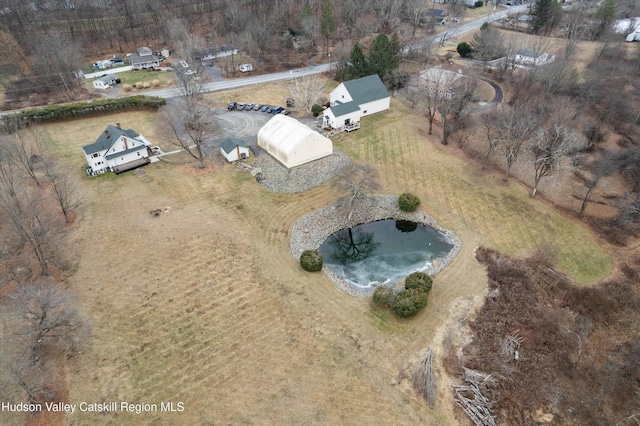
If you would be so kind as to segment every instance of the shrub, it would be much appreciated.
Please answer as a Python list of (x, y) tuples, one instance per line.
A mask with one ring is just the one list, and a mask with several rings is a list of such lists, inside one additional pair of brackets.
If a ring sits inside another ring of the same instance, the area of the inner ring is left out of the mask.
[(151, 87), (151, 84), (147, 82), (146, 82), (142, 85), (144, 86), (142, 87), (146, 89)]
[(136, 88), (140, 90), (141, 89), (143, 88), (143, 83), (141, 82), (136, 82), (135, 85)]
[(393, 303), (393, 309), (396, 314), (401, 317), (409, 317), (414, 315), (428, 305), (428, 294), (423, 290), (416, 288), (411, 289), (406, 289), (400, 292), (396, 297)]
[(457, 51), (462, 58), (469, 58), (473, 52), (473, 49), (469, 43), (465, 42), (462, 42), (457, 45)]
[(311, 109), (312, 114), (315, 118), (316, 117), (321, 114), (323, 110), (322, 106), (318, 105), (319, 104), (314, 104)]
[(318, 250), (305, 250), (302, 254), (300, 258), (300, 264), (303, 269), (309, 272), (316, 272), (321, 270), (323, 265), (323, 260), (322, 256)]
[(398, 202), (400, 210), (408, 212), (412, 212), (416, 210), (420, 203), (420, 199), (413, 194), (409, 193), (404, 193), (399, 196)]
[(130, 92), (132, 90), (132, 86), (128, 84), (124, 84), (126, 85), (123, 85), (123, 87), (126, 92)]
[(382, 307), (391, 307), (393, 304), (394, 297), (393, 293), (393, 289), (385, 285), (381, 285), (376, 287), (373, 293), (373, 301), (375, 305)]
[(474, 7), (478, 8), (479, 7), (483, 7), (484, 3), (482, 0), (479, 0), (474, 3)]
[(154, 79), (152, 83), (154, 87), (159, 87), (160, 85), (160, 80), (158, 79)]
[(432, 287), (432, 278), (427, 274), (423, 272), (414, 272), (408, 276), (405, 280), (405, 289), (410, 289), (417, 288), (429, 293)]

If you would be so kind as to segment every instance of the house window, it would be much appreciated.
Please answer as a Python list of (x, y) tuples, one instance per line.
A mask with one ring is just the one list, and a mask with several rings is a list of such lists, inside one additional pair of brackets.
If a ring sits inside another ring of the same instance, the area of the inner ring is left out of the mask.
[(363, 114), (367, 114), (367, 110), (365, 110), (364, 109)]
[(92, 153), (92, 158), (96, 158), (100, 155), (98, 153), (94, 153), (93, 155)]
[(139, 151), (138, 150), (137, 154), (139, 157), (141, 155)]

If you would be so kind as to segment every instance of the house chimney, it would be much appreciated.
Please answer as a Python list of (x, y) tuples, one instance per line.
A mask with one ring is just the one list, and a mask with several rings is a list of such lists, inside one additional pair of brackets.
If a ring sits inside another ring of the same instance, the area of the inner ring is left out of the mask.
[(121, 129), (121, 124), (120, 122), (116, 122), (116, 127), (119, 129)]
[(105, 130), (104, 134), (106, 139), (109, 139), (110, 137), (109, 131), (107, 130)]

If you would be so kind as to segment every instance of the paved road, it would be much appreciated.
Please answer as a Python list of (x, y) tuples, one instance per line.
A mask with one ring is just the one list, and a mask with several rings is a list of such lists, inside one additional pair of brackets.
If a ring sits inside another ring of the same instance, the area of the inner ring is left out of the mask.
[(518, 6), (511, 6), (503, 10), (497, 10), (491, 14), (473, 21), (465, 23), (456, 27), (452, 27), (434, 36), (428, 37), (422, 40), (412, 44), (404, 49), (405, 54), (409, 53), (413, 50), (419, 49), (427, 45), (439, 44), (446, 40), (480, 28), (485, 22), (493, 22), (501, 19), (513, 14), (525, 12), (529, 7), (529, 5), (520, 5)]

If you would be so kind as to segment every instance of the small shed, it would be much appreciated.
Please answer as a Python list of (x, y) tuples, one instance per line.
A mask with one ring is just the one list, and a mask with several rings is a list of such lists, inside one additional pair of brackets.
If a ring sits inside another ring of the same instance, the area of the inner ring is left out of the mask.
[(241, 159), (245, 159), (249, 157), (249, 149), (245, 143), (245, 142), (239, 139), (231, 137), (229, 137), (220, 142), (220, 150), (222, 155), (228, 162), (232, 162), (237, 161)]
[(269, 120), (258, 132), (258, 145), (286, 167), (290, 168), (316, 160), (333, 154), (333, 146), (331, 140), (326, 137), (321, 135), (304, 124), (288, 116), (278, 114)]
[(118, 79), (117, 75), (113, 74), (109, 74), (104, 76), (97, 79), (93, 80), (92, 84), (95, 89), (99, 89), (104, 90), (109, 88), (115, 86)]

